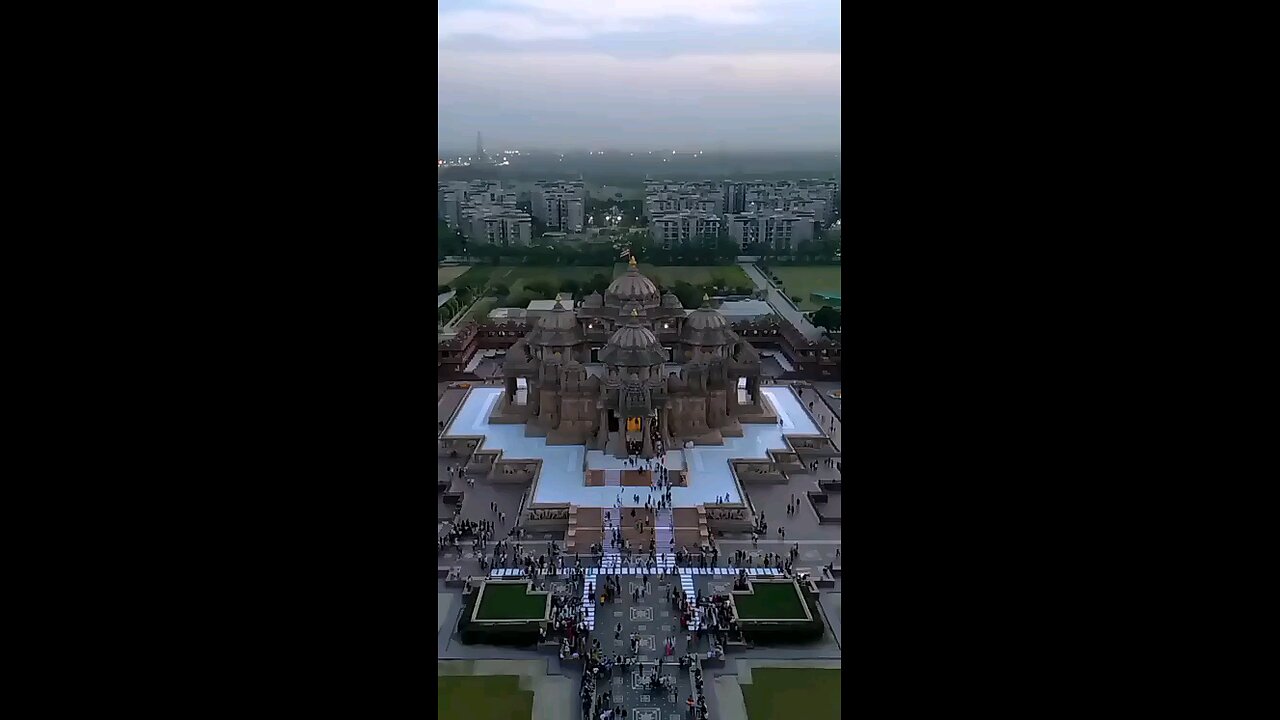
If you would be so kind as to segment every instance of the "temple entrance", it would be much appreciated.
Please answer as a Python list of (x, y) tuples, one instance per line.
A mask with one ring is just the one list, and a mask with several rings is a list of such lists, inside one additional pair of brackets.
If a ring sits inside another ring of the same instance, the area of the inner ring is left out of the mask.
[(608, 431), (611, 433), (615, 433), (619, 431), (619, 424), (617, 416), (613, 410), (608, 410)]

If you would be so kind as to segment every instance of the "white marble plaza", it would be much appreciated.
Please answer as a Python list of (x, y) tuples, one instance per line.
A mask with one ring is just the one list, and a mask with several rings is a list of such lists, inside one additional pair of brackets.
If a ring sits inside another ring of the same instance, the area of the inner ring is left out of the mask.
[[(621, 498), (623, 506), (643, 505), (647, 495), (643, 488), (585, 487), (583, 466), (586, 449), (584, 445), (548, 446), (544, 438), (525, 437), (525, 425), (490, 424), (487, 419), (504, 391), (500, 388), (481, 387), (472, 389), (445, 433), (446, 437), (484, 435), (483, 449), (503, 449), (504, 459), (543, 459), (542, 471), (533, 503), (568, 502), (587, 507), (611, 507)], [(687, 461), (690, 474), (690, 486), (672, 488), (673, 507), (691, 507), (704, 503), (713, 503), (717, 496), (727, 496), (730, 502), (741, 501), (733, 482), (729, 463), (730, 459), (765, 459), (767, 450), (784, 450), (783, 435), (821, 435), (790, 386), (765, 386), (760, 390), (782, 422), (778, 425), (745, 424), (742, 438), (725, 438), (724, 446), (700, 446), (669, 455), (672, 468)], [(591, 467), (622, 468), (621, 462), (593, 450)], [(640, 503), (633, 501), (638, 492)]]

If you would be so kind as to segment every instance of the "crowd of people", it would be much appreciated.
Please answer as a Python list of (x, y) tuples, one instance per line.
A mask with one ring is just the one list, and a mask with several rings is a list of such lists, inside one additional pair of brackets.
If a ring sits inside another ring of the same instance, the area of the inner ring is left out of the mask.
[(494, 529), (492, 521), (482, 520), (472, 520), (460, 518), (460, 505), (443, 535), (438, 536), (437, 548), (439, 557), (447, 550), (451, 550), (460, 554), (462, 552), (461, 541), (470, 538), (472, 551), (482, 555), (482, 547), (492, 538)]
[(574, 564), (564, 590), (553, 594), (550, 619), (549, 623), (554, 636), (561, 641), (560, 654), (561, 659), (578, 658), (587, 653), (587, 644), (590, 632), (587, 628), (587, 612), (582, 600), (583, 586), (586, 581), (585, 572), (579, 559)]

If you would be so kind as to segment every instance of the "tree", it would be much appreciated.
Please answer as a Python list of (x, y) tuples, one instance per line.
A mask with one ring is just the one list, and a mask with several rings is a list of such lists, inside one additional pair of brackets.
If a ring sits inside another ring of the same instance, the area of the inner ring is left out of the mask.
[(590, 294), (593, 292), (597, 292), (603, 295), (607, 289), (610, 283), (610, 279), (606, 275), (599, 273), (595, 273), (587, 284), (583, 286), (582, 290), (584, 294)]
[(455, 229), (451, 228), (442, 220), (438, 220), (437, 233), (438, 260), (443, 260), (445, 256), (466, 254), (467, 248), (465, 239), (461, 233)]
[(679, 281), (675, 285), (672, 291), (680, 301), (682, 306), (687, 309), (697, 308), (701, 306), (704, 290), (687, 282)]
[(838, 331), (841, 327), (841, 311), (829, 306), (824, 306), (814, 313), (812, 323), (818, 327), (823, 327), (832, 331)]
[(491, 285), (488, 294), (498, 297), (503, 297), (509, 294), (510, 290), (506, 284), (498, 282)]
[(560, 290), (565, 293), (574, 296), (578, 294), (581, 288), (581, 284), (576, 278), (565, 278), (560, 283)]
[(531, 295), (535, 296), (539, 299), (550, 299), (559, 291), (559, 283), (552, 279), (540, 279), (526, 284), (525, 288)]

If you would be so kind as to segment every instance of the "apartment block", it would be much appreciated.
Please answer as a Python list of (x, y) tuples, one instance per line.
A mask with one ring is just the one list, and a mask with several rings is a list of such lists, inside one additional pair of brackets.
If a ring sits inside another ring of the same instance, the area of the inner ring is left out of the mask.
[(666, 215), (651, 219), (650, 230), (652, 240), (667, 250), (680, 245), (714, 240), (719, 234), (722, 224), (721, 217), (695, 210)]
[(496, 209), (470, 208), (463, 211), (464, 232), (472, 242), (489, 245), (508, 246), (529, 246), (532, 238), (532, 219), (530, 215), (521, 211), (512, 209)]
[(778, 250), (787, 250), (795, 248), (797, 244), (803, 241), (812, 241), (814, 237), (814, 219), (811, 212), (795, 213), (779, 210), (769, 210), (764, 212), (733, 214), (727, 215), (725, 221), (728, 235), (741, 248), (745, 249), (750, 244), (759, 242)]
[(538, 181), (531, 190), (531, 206), (534, 218), (546, 226), (567, 232), (582, 232), (585, 227), (585, 209), (589, 195), (582, 181)]

